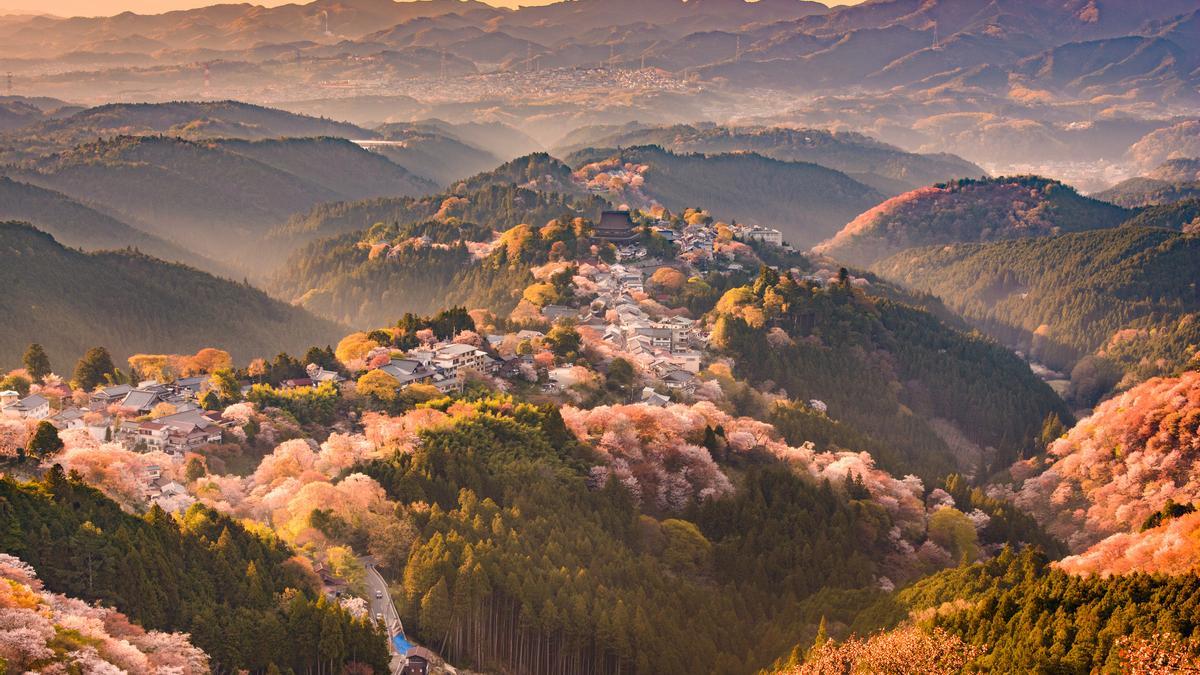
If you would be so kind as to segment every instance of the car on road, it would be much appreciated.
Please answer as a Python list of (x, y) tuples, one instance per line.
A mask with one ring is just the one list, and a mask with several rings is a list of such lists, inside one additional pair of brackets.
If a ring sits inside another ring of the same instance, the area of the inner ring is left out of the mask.
[(376, 600), (377, 599), (382, 599), (383, 597), (383, 592), (378, 590), (375, 593)]
[(376, 620), (379, 621), (383, 621), (384, 617), (382, 613), (377, 613), (376, 616)]

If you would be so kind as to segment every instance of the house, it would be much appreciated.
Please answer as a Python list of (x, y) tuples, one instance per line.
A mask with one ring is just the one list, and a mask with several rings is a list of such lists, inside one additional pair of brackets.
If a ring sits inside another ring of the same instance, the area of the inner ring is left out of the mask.
[(40, 395), (34, 394), (5, 406), (2, 411), (5, 416), (28, 420), (41, 420), (50, 416), (50, 407), (49, 400)]
[(409, 355), (426, 364), (446, 370), (453, 375), (457, 375), (460, 369), (469, 368), (481, 373), (492, 372), (497, 364), (493, 358), (481, 349), (469, 344), (451, 343), (436, 346), (432, 349), (416, 350)]
[(669, 398), (658, 393), (650, 387), (645, 387), (642, 392), (641, 397), (641, 403), (656, 407), (666, 407), (670, 402)]
[(131, 420), (124, 421), (119, 428), (117, 438), (128, 447), (160, 450), (173, 455), (178, 460), (182, 460), (184, 454), (204, 445), (220, 443), (223, 437), (222, 420), (219, 413), (197, 409), (190, 409), (154, 420), (139, 422)]
[(98, 418), (89, 423), (87, 417), (92, 411), (75, 407), (68, 407), (48, 419), (60, 431), (71, 429), (85, 429), (96, 441), (104, 441), (111, 422), (111, 417), (105, 413), (98, 413)]
[(649, 338), (653, 348), (671, 350), (674, 338), (674, 334), (672, 330), (667, 328), (658, 328), (647, 326), (633, 329), (636, 336)]
[(331, 599), (335, 599), (340, 597), (348, 591), (349, 585), (347, 581), (333, 574), (323, 563), (315, 562), (313, 567), (319, 578), (322, 586), (322, 590), (326, 597)]
[(188, 398), (199, 398), (209, 387), (210, 377), (206, 376), (192, 376), (194, 377), (181, 378), (177, 379), (171, 386), (176, 392)]
[(403, 669), (400, 671), (401, 675), (428, 675), (431, 666), (438, 661), (437, 655), (425, 648), (417, 646), (413, 646), (406, 651), (405, 656), (405, 663)]
[(673, 370), (662, 377), (661, 381), (668, 389), (685, 391), (690, 393), (695, 390), (696, 384), (696, 379), (693, 374), (683, 370)]
[(117, 404), (123, 413), (135, 415), (145, 415), (150, 413), (156, 405), (166, 400), (168, 393), (165, 387), (158, 385), (152, 385), (145, 388), (132, 389)]
[(89, 398), (92, 403), (105, 406), (117, 403), (124, 399), (133, 389), (132, 385), (122, 384), (99, 389), (90, 394)]
[(21, 398), (19, 392), (11, 390), (0, 391), (0, 410), (16, 402)]
[(551, 322), (555, 322), (561, 319), (572, 319), (577, 318), (579, 313), (576, 309), (567, 306), (551, 304), (542, 308), (541, 312), (544, 317)]
[(777, 246), (782, 246), (783, 242), (783, 235), (780, 230), (758, 226), (741, 228), (740, 235), (744, 240), (754, 240)]
[(346, 378), (334, 371), (325, 370), (324, 368), (316, 364), (307, 364), (306, 371), (314, 387), (320, 386), (321, 384), (330, 383), (338, 385), (346, 381)]
[(600, 241), (615, 243), (619, 245), (634, 242), (638, 237), (638, 233), (634, 231), (634, 225), (629, 211), (603, 211), (599, 223), (594, 227), (593, 238)]

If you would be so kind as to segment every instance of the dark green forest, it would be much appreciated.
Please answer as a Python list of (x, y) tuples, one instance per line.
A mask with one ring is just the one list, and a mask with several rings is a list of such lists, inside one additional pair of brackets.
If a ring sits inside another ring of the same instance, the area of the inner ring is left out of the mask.
[(177, 520), (155, 506), (144, 517), (128, 514), (98, 491), (55, 466), (41, 483), (18, 484), (7, 478), (0, 481), (0, 548), (33, 565), (49, 590), (113, 606), (146, 628), (190, 632), (193, 642), (212, 657), (214, 672), (235, 672), (241, 668), (264, 673), (270, 666), (298, 673), (340, 672), (343, 666), (356, 662), (385, 673), (389, 663), (384, 634), (371, 621), (355, 619), (337, 605), (319, 596), (319, 579), (285, 546), (275, 539), (249, 532), (231, 518), (196, 504)]
[[(1104, 348), (1104, 361), (1112, 364), (1118, 375), (1107, 384), (1113, 387), (1125, 372), (1135, 380), (1176, 372), (1190, 361), (1200, 340), (1200, 329), (1193, 315), (1200, 306), (1196, 283), (1200, 282), (1200, 237), (1169, 230), (1134, 227), (1124, 227), (1045, 238), (921, 249), (904, 252), (877, 264), (873, 269), (883, 276), (937, 296), (980, 329), (1057, 370), (1071, 374), (1085, 356)], [(1105, 367), (1089, 358), (1085, 364), (1088, 370)]]
[(0, 285), (6, 290), (0, 297), (0, 314), (6, 323), (0, 333), (0, 359), (15, 365), (30, 342), (40, 342), (61, 370), (94, 345), (105, 345), (120, 362), (133, 353), (165, 353), (188, 352), (211, 346), (227, 350), (240, 362), (286, 350), (295, 353), (315, 344), (335, 343), (345, 329), (271, 297), (247, 284), (221, 279), (182, 265), (169, 263), (129, 250), (89, 253), (63, 247), (50, 236), (22, 223), (0, 223)]
[[(1052, 414), (1069, 423), (1071, 413), (1049, 387), (1035, 377), (1023, 361), (983, 335), (956, 332), (930, 313), (888, 299), (871, 296), (846, 284), (798, 284), (765, 268), (753, 286), (734, 291), (740, 304), (762, 310), (764, 324), (755, 329), (735, 304), (718, 303), (714, 344), (735, 359), (736, 373), (754, 383), (774, 383), (796, 400), (818, 399), (828, 405), (829, 417), (845, 424), (832, 426), (823, 421), (777, 411), (791, 440), (801, 442), (814, 433), (834, 444), (871, 450), (879, 464), (895, 474), (913, 473), (935, 482), (961, 467), (970, 470), (1005, 467), (1024, 452), (1034, 451), (1044, 418)], [(949, 419), (974, 443), (995, 448), (997, 452), (982, 458), (983, 466), (972, 466), (971, 458), (959, 457), (929, 423), (932, 418)], [(768, 328), (784, 330), (788, 343), (769, 340)]]

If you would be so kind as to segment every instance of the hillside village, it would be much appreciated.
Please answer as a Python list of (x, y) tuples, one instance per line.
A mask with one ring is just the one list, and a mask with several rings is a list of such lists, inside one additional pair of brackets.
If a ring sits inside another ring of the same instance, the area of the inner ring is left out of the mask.
[[(627, 210), (604, 212), (593, 236), (599, 244), (614, 244), (616, 262), (592, 261), (553, 265), (541, 271), (543, 278), (570, 268), (572, 296), (568, 303), (526, 307), (528, 327), (512, 330), (450, 335), (442, 339), (427, 339), (407, 351), (379, 345), (360, 355), (352, 370), (337, 362), (303, 364), (303, 377), (282, 377), (268, 384), (280, 391), (326, 390), (355, 391), (354, 372), (382, 372), (397, 391), (416, 385), (430, 386), (441, 394), (460, 393), (471, 379), (486, 378), (498, 388), (527, 387), (533, 394), (572, 401), (576, 390), (594, 376), (596, 365), (584, 360), (557, 363), (537, 355), (547, 354), (548, 336), (556, 326), (576, 331), (581, 348), (600, 355), (604, 364), (620, 358), (632, 365), (640, 388), (630, 393), (632, 401), (655, 407), (695, 399), (706, 357), (710, 333), (702, 321), (657, 303), (646, 291), (659, 270), (677, 270), (681, 275), (744, 275), (753, 270), (753, 252), (742, 241), (788, 250), (779, 231), (761, 227), (728, 226), (699, 218), (678, 228), (661, 219), (639, 230)], [(0, 418), (32, 424), (45, 420), (59, 431), (84, 430), (97, 442), (116, 442), (133, 451), (163, 453), (178, 465), (201, 447), (222, 443), (234, 423), (222, 416), (211, 372), (159, 381), (153, 378), (99, 386), (93, 391), (76, 391), (55, 375), (33, 385), (25, 397), (14, 390), (0, 391)], [(139, 480), (146, 500), (174, 510), (187, 507), (186, 491), (155, 465), (148, 465)], [(239, 398), (251, 398), (256, 386), (265, 387), (261, 378), (236, 382)], [(644, 243), (649, 237), (659, 242), (658, 250), (675, 251), (669, 259), (650, 255)], [(809, 281), (822, 279), (808, 274)]]

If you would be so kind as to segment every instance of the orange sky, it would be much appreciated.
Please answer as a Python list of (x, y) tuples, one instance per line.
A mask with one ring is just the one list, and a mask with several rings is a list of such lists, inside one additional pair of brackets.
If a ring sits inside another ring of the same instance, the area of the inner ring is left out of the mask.
[[(182, 9), (227, 2), (249, 1), (258, 4), (274, 6), (297, 0), (0, 0), (0, 13), (30, 12), (49, 13), (65, 16), (90, 16), (115, 14), (126, 10), (140, 13), (156, 13), (177, 9)], [(556, 0), (484, 0), (494, 5), (512, 7), (524, 5), (547, 4)], [(819, 0), (829, 4), (856, 4), (864, 0)]]

